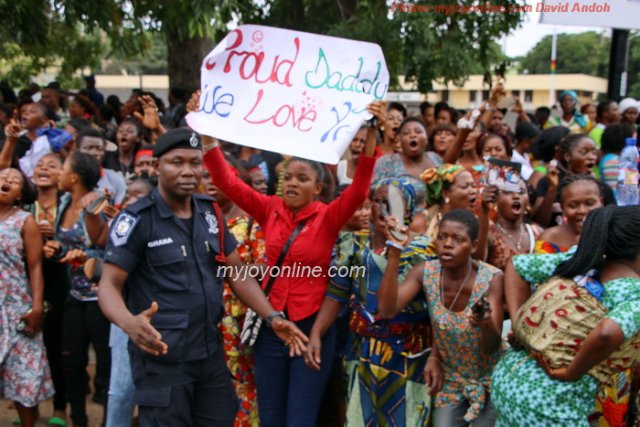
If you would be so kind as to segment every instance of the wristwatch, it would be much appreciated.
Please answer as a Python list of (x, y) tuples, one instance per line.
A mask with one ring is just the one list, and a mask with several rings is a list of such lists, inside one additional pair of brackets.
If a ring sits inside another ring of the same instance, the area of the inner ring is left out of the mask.
[(267, 326), (271, 328), (272, 326), (272, 322), (276, 317), (280, 317), (286, 320), (286, 316), (284, 312), (282, 311), (275, 311), (270, 314), (266, 317)]

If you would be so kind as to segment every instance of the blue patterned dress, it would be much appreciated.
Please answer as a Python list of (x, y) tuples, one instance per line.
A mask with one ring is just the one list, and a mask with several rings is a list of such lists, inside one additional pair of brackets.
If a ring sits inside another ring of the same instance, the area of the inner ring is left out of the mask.
[[(491, 396), (498, 415), (498, 426), (589, 426), (588, 418), (595, 406), (598, 383), (592, 376), (586, 375), (573, 382), (559, 381), (551, 378), (526, 351), (509, 350), (499, 362), (493, 374)], [(632, 278), (621, 278), (604, 283), (604, 294), (600, 302), (608, 311), (606, 317), (620, 325), (626, 340), (640, 332), (640, 280)], [(551, 277), (557, 265), (573, 254), (561, 253), (557, 254), (527, 255), (514, 256), (513, 262), (518, 274), (529, 283), (542, 283)]]
[(32, 301), (30, 293), (30, 285), (24, 260), (24, 242), (21, 234), (25, 220), (31, 215), (16, 208), (14, 213), (0, 223), (0, 396), (10, 400), (18, 402), (27, 407), (32, 407), (53, 395), (54, 392), (41, 331), (32, 338), (18, 332), (16, 328), (22, 315), (26, 314), (31, 308)]
[[(426, 303), (423, 296), (419, 296), (393, 319), (381, 320), (376, 318), (378, 303), (377, 294), (387, 263), (386, 256), (370, 249), (369, 238), (366, 233), (341, 233), (338, 240), (337, 249), (332, 265), (338, 267), (365, 267), (365, 274), (352, 270), (352, 277), (332, 277), (326, 296), (342, 304), (350, 304), (351, 311), (349, 323), (352, 334), (352, 344), (346, 355), (347, 369), (349, 376), (347, 426), (427, 426), (430, 416), (431, 399), (424, 384), (423, 371), (429, 347), (430, 334)], [(413, 266), (433, 255), (429, 246), (430, 241), (423, 236), (417, 236), (401, 254), (399, 278), (400, 283)]]

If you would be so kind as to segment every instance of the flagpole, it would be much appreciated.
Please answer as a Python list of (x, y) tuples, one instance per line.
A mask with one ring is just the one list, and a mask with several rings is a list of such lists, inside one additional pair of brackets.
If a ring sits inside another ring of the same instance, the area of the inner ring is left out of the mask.
[(557, 65), (557, 29), (555, 26), (553, 29), (552, 44), (551, 54), (550, 69), (550, 89), (549, 96), (550, 98), (549, 102), (551, 108), (554, 105), (556, 100), (555, 91), (555, 77)]

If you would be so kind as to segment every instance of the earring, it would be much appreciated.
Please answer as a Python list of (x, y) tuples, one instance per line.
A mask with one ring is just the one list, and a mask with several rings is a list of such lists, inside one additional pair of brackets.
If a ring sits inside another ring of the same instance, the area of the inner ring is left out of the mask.
[(444, 203), (447, 204), (451, 203), (450, 202), (450, 199), (447, 197), (444, 198)]

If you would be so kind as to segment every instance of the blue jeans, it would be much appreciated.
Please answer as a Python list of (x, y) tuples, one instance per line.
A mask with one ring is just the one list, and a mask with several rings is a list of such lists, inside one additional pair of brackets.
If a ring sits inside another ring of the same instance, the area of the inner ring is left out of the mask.
[[(333, 325), (327, 332), (322, 340), (321, 357), (321, 368), (319, 372), (307, 367), (303, 357), (289, 358), (289, 350), (281, 339), (276, 336), (264, 323), (254, 347), (254, 370), (257, 389), (258, 409), (261, 427), (306, 427), (315, 425), (325, 388), (331, 373), (336, 345), (336, 333)], [(294, 323), (308, 336), (315, 319), (315, 316)]]
[(107, 410), (107, 414), (106, 427), (119, 427), (131, 425), (134, 407), (134, 394), (135, 390), (133, 382), (128, 350), (128, 344), (129, 338), (117, 325), (111, 324), (109, 344), (111, 348), (111, 368), (110, 385), (108, 394), (109, 398)]

